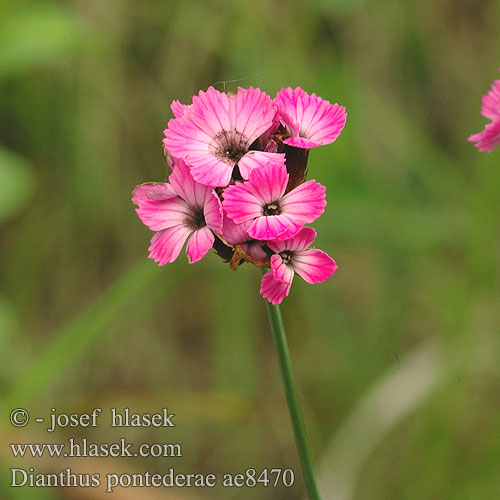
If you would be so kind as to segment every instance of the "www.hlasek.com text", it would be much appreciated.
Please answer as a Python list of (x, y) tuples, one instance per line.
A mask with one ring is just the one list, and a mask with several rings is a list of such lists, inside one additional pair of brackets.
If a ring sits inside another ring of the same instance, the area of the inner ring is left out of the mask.
[(125, 438), (121, 438), (118, 442), (110, 443), (98, 443), (92, 442), (85, 438), (78, 439), (68, 438), (67, 443), (11, 443), (10, 446), (12, 454), (15, 458), (63, 458), (86, 457), (101, 458), (110, 457), (114, 458), (123, 457), (182, 457), (182, 447), (180, 443), (142, 443), (136, 446), (132, 443), (127, 442)]

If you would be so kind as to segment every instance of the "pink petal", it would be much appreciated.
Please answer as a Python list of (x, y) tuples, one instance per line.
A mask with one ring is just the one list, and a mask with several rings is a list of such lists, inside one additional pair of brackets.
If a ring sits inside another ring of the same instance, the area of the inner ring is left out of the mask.
[(209, 197), (206, 201), (204, 207), (204, 215), (205, 221), (208, 227), (216, 232), (220, 234), (222, 230), (223, 226), (223, 211), (221, 202), (219, 198), (214, 190), (212, 190)]
[(285, 264), (281, 256), (275, 253), (270, 259), (271, 270), (273, 274), (274, 279), (284, 283), (291, 283), (293, 279), (294, 273), (292, 266)]
[(254, 170), (250, 174), (249, 181), (243, 185), (250, 192), (261, 202), (261, 206), (274, 202), (280, 199), (284, 194), (289, 177), (284, 162), (284, 154), (278, 162), (268, 162), (266, 165)]
[(262, 240), (272, 240), (277, 238), (281, 235), (290, 230), (289, 221), (278, 215), (274, 215), (270, 216), (261, 216), (256, 218), (251, 224), (248, 229), (248, 233), (253, 239)]
[(194, 114), (194, 122), (203, 130), (213, 136), (222, 130), (232, 130), (235, 118), (231, 116), (230, 103), (232, 97), (225, 93), (217, 90), (212, 86), (205, 91), (200, 91), (198, 95), (193, 97), (192, 111)]
[(135, 187), (132, 198), (132, 202), (137, 205), (152, 198), (153, 199), (167, 199), (172, 198), (177, 196), (177, 194), (172, 188), (169, 184), (149, 183), (145, 183)]
[(175, 197), (167, 200), (147, 200), (139, 202), (139, 207), (136, 211), (140, 219), (147, 227), (153, 231), (159, 231), (182, 224), (191, 219), (193, 213), (189, 205), (179, 197)]
[(251, 172), (255, 169), (263, 166), (269, 163), (277, 165), (284, 165), (285, 159), (285, 154), (256, 151), (252, 150), (247, 153), (239, 160), (238, 165), (242, 178), (248, 180)]
[(173, 113), (176, 118), (182, 117), (185, 113), (190, 107), (190, 105), (185, 105), (181, 104), (179, 100), (173, 100), (170, 106)]
[(346, 119), (345, 107), (335, 104), (331, 104), (327, 101), (322, 99), (314, 94), (310, 95), (299, 87), (295, 89), (287, 88), (279, 91), (274, 101), (280, 111), (280, 115), (284, 124), (288, 129), (292, 136), (298, 136), (312, 142), (308, 143), (294, 143), (285, 141), (285, 143), (298, 147), (312, 147), (331, 143), (337, 139), (345, 125)]
[(273, 304), (277, 304), (282, 302), (283, 298), (289, 294), (291, 283), (285, 283), (275, 280), (271, 270), (262, 277), (260, 292), (267, 300)]
[(327, 279), (336, 271), (338, 267), (333, 259), (324, 252), (318, 249), (310, 249), (294, 253), (291, 261), (294, 271), (298, 274), (308, 283), (312, 284), (321, 282)]
[(279, 240), (273, 241), (269, 241), (267, 244), (270, 249), (277, 253), (279, 253), (285, 250), (294, 251), (299, 251), (306, 250), (312, 244), (315, 239), (317, 235), (316, 231), (312, 228), (308, 227), (304, 227), (292, 238), (286, 240), (280, 241)]
[(224, 214), (223, 221), (223, 227), (221, 235), (229, 244), (233, 245), (245, 242), (251, 239), (248, 234), (247, 229), (250, 224), (250, 220), (239, 224), (234, 223), (231, 218)]
[(183, 225), (178, 225), (158, 232), (153, 236), (149, 249), (149, 258), (151, 258), (161, 266), (167, 263), (170, 263), (176, 260), (187, 238), (192, 231), (193, 230)]
[[(263, 244), (259, 242), (250, 242), (252, 243), (244, 244), (242, 246), (242, 250), (246, 252), (250, 257), (256, 260), (263, 260), (267, 258), (267, 255), (262, 246)], [(244, 250), (243, 246), (247, 247)]]
[(500, 119), (496, 120), (486, 125), (484, 130), (477, 134), (472, 135), (467, 139), (471, 142), (476, 142), (475, 146), (481, 151), (486, 152), (491, 152), (494, 148), (500, 144)]
[(202, 130), (193, 123), (189, 118), (192, 113), (188, 113), (184, 116), (169, 120), (166, 131), (164, 130), (165, 139), (163, 139), (163, 144), (173, 157), (185, 159), (190, 165), (194, 165), (193, 161), (197, 158), (199, 163), (205, 156), (210, 155), (209, 146), (212, 139), (212, 135)]
[(277, 236), (272, 240), (277, 241), (284, 240), (288, 240), (294, 237), (304, 226), (304, 222), (298, 218), (296, 216), (284, 213), (281, 213), (279, 216), (282, 223), (287, 226), (287, 230)]
[(229, 217), (237, 224), (253, 219), (262, 215), (263, 211), (262, 205), (255, 195), (249, 192), (246, 186), (247, 183), (237, 183), (225, 189), (223, 193), (223, 207)]
[(283, 214), (287, 214), (295, 217), (304, 223), (311, 223), (323, 213), (326, 205), (326, 188), (314, 180), (310, 180), (303, 183), (285, 195), (280, 202), (280, 209)]
[(151, 191), (147, 193), (146, 198), (149, 200), (154, 200), (158, 201), (167, 200), (176, 196), (177, 194), (170, 184), (159, 184), (152, 187)]
[(186, 252), (188, 256), (189, 263), (194, 263), (198, 261), (205, 256), (212, 247), (215, 239), (213, 234), (209, 228), (206, 226), (202, 228), (194, 231), (191, 235), (187, 243)]
[(178, 195), (183, 199), (191, 206), (198, 209), (202, 208), (210, 196), (212, 190), (209, 186), (198, 183), (194, 180), (189, 167), (184, 162), (182, 159), (176, 159), (172, 174), (169, 177), (169, 182)]
[[(137, 205), (141, 202), (147, 199), (147, 197), (146, 199), (147, 193), (151, 192), (153, 184), (154, 183), (144, 183), (146, 184), (142, 184), (135, 187), (132, 194), (132, 202)], [(175, 192), (173, 196), (176, 196)]]
[(193, 165), (191, 169), (191, 173), (194, 179), (199, 183), (214, 187), (224, 187), (228, 185), (230, 181), (234, 167), (234, 165), (219, 160), (213, 156), (202, 157), (201, 162), (195, 163), (193, 158), (191, 158)]
[(323, 101), (309, 124), (305, 125), (304, 130), (301, 126), (301, 134), (315, 143), (319, 145), (324, 145), (334, 142), (338, 137), (342, 131), (345, 125), (347, 115), (344, 107), (337, 104), (332, 105), (326, 101)]
[(249, 89), (239, 88), (235, 98), (230, 101), (232, 114), (234, 112), (232, 126), (249, 139), (249, 145), (272, 126), (276, 111), (269, 96), (257, 88), (250, 87)]
[(291, 146), (304, 149), (309, 149), (320, 146), (321, 144), (316, 143), (308, 139), (300, 137), (293, 137), (286, 139), (282, 142), (287, 145)]
[(500, 118), (500, 80), (495, 80), (491, 86), (490, 90), (487, 94), (483, 96), (482, 101), (482, 106), (481, 113), (487, 118), (493, 121)]

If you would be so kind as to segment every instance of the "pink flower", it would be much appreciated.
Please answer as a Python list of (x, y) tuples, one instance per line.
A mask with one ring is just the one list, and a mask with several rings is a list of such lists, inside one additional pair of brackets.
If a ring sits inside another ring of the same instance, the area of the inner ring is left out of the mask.
[(315, 94), (309, 95), (299, 87), (293, 90), (289, 87), (278, 91), (273, 103), (278, 107), (282, 123), (287, 129), (291, 136), (282, 142), (291, 146), (308, 149), (334, 142), (340, 134), (345, 125), (346, 119), (345, 107), (335, 104), (331, 104), (327, 101), (322, 99)]
[(477, 143), (475, 145), (480, 151), (491, 152), (494, 148), (500, 144), (500, 80), (495, 80), (491, 86), (490, 90), (482, 99), (482, 105), (481, 114), (492, 121), (487, 124), (482, 132), (469, 136), (468, 141)]
[[(197, 262), (212, 248), (234, 271), (245, 262), (260, 268), (272, 268), (262, 277), (261, 294), (273, 304), (280, 303), (289, 293), (294, 274), (298, 273), (307, 283), (318, 283), (330, 277), (337, 268), (336, 262), (320, 249), (309, 248), (316, 236), (314, 229), (303, 226), (316, 220), (326, 207), (325, 187), (314, 180), (305, 181), (309, 149), (335, 141), (345, 125), (346, 117), (345, 108), (308, 94), (300, 88), (283, 88), (273, 100), (258, 88), (238, 89), (237, 93), (222, 93), (211, 87), (195, 96), (188, 105), (175, 100), (170, 104), (174, 117), (168, 122), (163, 143), (165, 160), (172, 171), (167, 183), (147, 183), (135, 188), (133, 198), (140, 220), (155, 233), (149, 247), (149, 257), (160, 265), (176, 260), (185, 244), (189, 263)], [(493, 120), (499, 120), (500, 88), (494, 87), (483, 102), (483, 114)], [(480, 136), (497, 126), (495, 121)]]
[(174, 101), (172, 109), (177, 118), (170, 120), (165, 131), (164, 145), (173, 157), (181, 158), (190, 166), (193, 177), (197, 182), (207, 185), (223, 187), (228, 185), (231, 179), (234, 167), (238, 166), (242, 178), (247, 179), (251, 170), (268, 161), (281, 162), (283, 155), (279, 154), (248, 149), (258, 137), (272, 127), (276, 111), (269, 96), (258, 89), (251, 88), (247, 89), (239, 88), (235, 96), (217, 91), (210, 86), (206, 92), (200, 91), (198, 96), (194, 96), (192, 105), (184, 106)]
[(223, 206), (227, 214), (236, 224), (241, 224), (251, 220), (251, 223), (246, 230), (251, 238), (261, 240), (285, 239), (295, 235), (305, 224), (313, 221), (322, 214), (326, 205), (325, 194), (325, 187), (313, 180), (306, 181), (285, 195), (285, 192), (289, 177), (283, 161), (281, 164), (269, 163), (251, 172), (248, 182), (234, 184), (225, 189), (223, 193)]
[(308, 248), (316, 238), (316, 232), (311, 227), (305, 227), (294, 237), (284, 241), (278, 241), (268, 242), (267, 245), (275, 254), (270, 257), (271, 270), (262, 277), (260, 293), (273, 304), (280, 303), (289, 293), (293, 278), (295, 273), (299, 274), (306, 282), (312, 284), (324, 281), (330, 277), (338, 268), (334, 260), (324, 252), (318, 249)]
[(169, 183), (159, 184), (146, 184), (135, 187), (132, 200), (138, 207), (136, 211), (143, 223), (150, 229), (156, 232), (151, 241), (149, 258), (161, 265), (175, 261), (188, 237), (186, 252), (190, 263), (196, 262), (206, 255), (214, 243), (214, 235), (211, 230), (220, 233), (222, 229), (223, 215), (221, 203), (215, 191), (209, 187), (198, 183), (193, 180), (189, 169), (181, 160), (177, 160), (173, 167), (173, 171), (169, 178)]

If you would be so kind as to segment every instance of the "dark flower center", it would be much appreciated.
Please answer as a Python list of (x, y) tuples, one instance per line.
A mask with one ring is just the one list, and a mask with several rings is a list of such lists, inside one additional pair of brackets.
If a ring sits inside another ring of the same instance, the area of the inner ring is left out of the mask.
[(266, 216), (277, 215), (280, 213), (279, 206), (277, 202), (273, 202), (273, 203), (268, 204), (263, 207), (263, 214)]
[(287, 250), (280, 252), (279, 254), (282, 259), (284, 264), (289, 264), (291, 260), (293, 255), (291, 251)]
[(189, 224), (194, 230), (202, 228), (206, 226), (206, 222), (204, 216), (203, 210), (202, 209), (198, 209), (193, 212), (191, 219), (189, 220)]
[(248, 151), (248, 138), (236, 130), (231, 131), (221, 130), (213, 140), (210, 146), (211, 153), (229, 164), (236, 164)]

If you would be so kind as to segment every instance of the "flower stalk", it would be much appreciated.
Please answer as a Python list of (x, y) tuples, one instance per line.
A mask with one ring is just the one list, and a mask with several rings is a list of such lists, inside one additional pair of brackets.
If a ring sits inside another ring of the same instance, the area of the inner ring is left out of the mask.
[(292, 371), (289, 351), (281, 314), (279, 304), (274, 305), (266, 301), (267, 310), (274, 341), (278, 356), (283, 383), (297, 449), (301, 465), (305, 485), (309, 500), (322, 500), (319, 491), (316, 479), (316, 475), (307, 433), (298, 397), (298, 395)]

